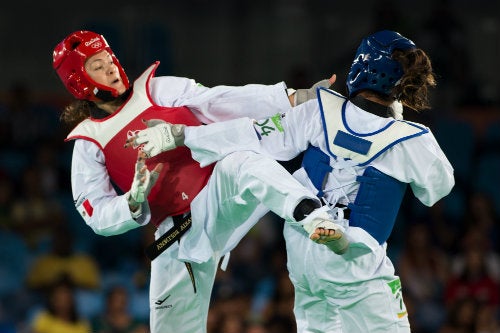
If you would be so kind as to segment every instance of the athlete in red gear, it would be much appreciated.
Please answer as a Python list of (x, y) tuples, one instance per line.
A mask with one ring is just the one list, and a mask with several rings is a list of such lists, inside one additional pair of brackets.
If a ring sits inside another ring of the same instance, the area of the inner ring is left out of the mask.
[[(123, 143), (151, 123), (168, 122), (193, 126), (240, 117), (260, 118), (288, 111), (293, 97), (288, 96), (284, 82), (273, 85), (248, 85), (240, 87), (222, 86), (211, 88), (201, 86), (191, 79), (176, 77), (153, 77), (158, 63), (152, 65), (130, 86), (124, 70), (102, 35), (87, 31), (76, 31), (65, 38), (54, 49), (53, 66), (66, 88), (77, 100), (63, 111), (62, 119), (76, 126), (66, 138), (74, 141), (71, 176), (75, 206), (87, 224), (98, 234), (107, 236), (120, 234), (151, 222), (157, 227), (156, 243), (147, 250), (152, 259), (150, 291), (150, 328), (153, 333), (164, 332), (189, 333), (206, 332), (206, 322), (211, 292), (218, 263), (222, 256), (226, 255), (264, 214), (271, 210), (288, 221), (303, 224), (305, 229), (314, 231), (317, 225), (331, 230), (328, 247), (344, 250), (347, 244), (341, 230), (334, 224), (315, 196), (301, 185), (275, 161), (250, 152), (238, 152), (213, 165), (201, 166), (193, 160), (187, 148), (181, 148), (159, 154), (148, 162), (153, 169), (149, 171), (144, 162), (144, 152), (124, 148)], [(308, 91), (299, 90), (296, 96)]]

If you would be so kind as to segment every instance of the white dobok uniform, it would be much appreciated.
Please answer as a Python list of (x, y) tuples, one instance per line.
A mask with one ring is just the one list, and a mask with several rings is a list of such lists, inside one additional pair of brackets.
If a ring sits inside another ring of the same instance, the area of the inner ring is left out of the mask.
[[(209, 304), (216, 271), (219, 260), (228, 253), (260, 218), (270, 210), (287, 219), (293, 219), (293, 212), (298, 202), (307, 197), (317, 200), (314, 194), (307, 190), (271, 158), (263, 158), (253, 152), (236, 152), (215, 165), (212, 173), (200, 191), (188, 197), (184, 192), (182, 197), (177, 193), (170, 194), (181, 200), (193, 200), (186, 207), (191, 211), (192, 227), (186, 234), (152, 261), (150, 290), (151, 332), (200, 333), (205, 332)], [(291, 109), (285, 90), (284, 82), (269, 86), (261, 85), (248, 85), (240, 87), (221, 86), (208, 88), (196, 84), (193, 80), (176, 77), (153, 77), (155, 66), (151, 67), (134, 82), (133, 91), (124, 106), (115, 113), (102, 119), (87, 119), (76, 127), (67, 138), (75, 140), (71, 169), (72, 191), (76, 207), (87, 224), (98, 234), (106, 236), (117, 235), (146, 224), (156, 216), (151, 216), (152, 207), (146, 202), (142, 204), (142, 214), (134, 219), (130, 211), (125, 194), (118, 194), (112, 185), (113, 175), (122, 182), (125, 193), (132, 182), (125, 181), (133, 176), (137, 151), (123, 148), (128, 131), (139, 130), (141, 115), (153, 116), (165, 109), (165, 115), (176, 107), (187, 107), (202, 124), (244, 116), (257, 117), (269, 116), (279, 110), (283, 112)], [(174, 225), (172, 217), (168, 216), (157, 223), (156, 240)], [(160, 214), (170, 208), (158, 204), (153, 208)], [(193, 269), (189, 272), (181, 259), (191, 260)], [(166, 162), (163, 172), (176, 172)], [(196, 177), (195, 173), (170, 180), (173, 184), (183, 177)], [(169, 195), (169, 188), (161, 188), (163, 195)], [(161, 174), (156, 186), (162, 185)]]
[[(297, 106), (292, 111), (253, 123), (243, 119), (247, 124), (247, 131), (239, 130), (228, 142), (210, 141), (212, 127), (222, 128), (221, 123), (200, 128), (186, 128), (186, 145), (192, 150), (194, 158), (206, 165), (235, 149), (254, 150), (280, 160), (289, 160), (305, 150), (303, 166), (294, 173), (294, 177), (316, 194), (337, 213), (338, 223), (345, 227), (350, 246), (346, 254), (336, 255), (324, 246), (310, 241), (304, 230), (292, 224), (285, 223), (284, 232), (286, 241), (290, 276), (295, 288), (295, 314), (299, 333), (321, 332), (325, 333), (372, 332), (410, 332), (406, 309), (402, 298), (400, 281), (386, 252), (386, 241), (391, 231), (407, 184), (418, 199), (427, 206), (431, 206), (449, 193), (454, 185), (453, 169), (430, 130), (423, 125), (375, 115), (362, 109), (333, 91), (322, 88), (318, 90), (318, 98)], [(342, 218), (345, 212), (338, 204), (351, 208), (350, 220)], [(247, 137), (257, 138), (255, 131), (259, 134), (259, 140), (249, 143)], [(311, 149), (316, 153), (312, 159), (308, 153)], [(365, 186), (365, 190), (360, 191), (360, 186)]]

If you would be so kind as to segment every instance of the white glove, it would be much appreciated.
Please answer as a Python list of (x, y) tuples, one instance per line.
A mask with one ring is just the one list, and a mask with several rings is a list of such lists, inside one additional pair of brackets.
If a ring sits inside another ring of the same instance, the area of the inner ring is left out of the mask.
[[(336, 223), (328, 211), (330, 210), (328, 206), (324, 206), (315, 210), (304, 219), (300, 223), (308, 234), (310, 239), (319, 244), (324, 244), (335, 253), (340, 255), (345, 253), (349, 246), (349, 242), (344, 232), (344, 228)], [(335, 234), (322, 235), (315, 232), (319, 229), (333, 230)]]
[(140, 152), (138, 156), (138, 159), (135, 165), (135, 172), (131, 187), (131, 188), (127, 194), (127, 197), (129, 205), (132, 208), (140, 207), (140, 204), (146, 201), (151, 189), (157, 180), (163, 166), (161, 163), (156, 166), (155, 169), (150, 172), (147, 168), (145, 164), (145, 156)]
[(175, 149), (175, 148), (184, 144), (184, 125), (177, 124), (173, 125), (162, 120), (153, 119), (145, 121), (148, 128), (137, 132), (134, 141), (134, 145), (137, 146), (143, 144), (142, 151), (149, 157), (153, 157), (163, 152)]

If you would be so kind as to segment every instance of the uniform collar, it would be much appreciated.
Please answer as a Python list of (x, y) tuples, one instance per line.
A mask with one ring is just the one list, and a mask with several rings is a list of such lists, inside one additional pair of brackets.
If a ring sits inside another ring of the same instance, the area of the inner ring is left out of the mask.
[(392, 117), (392, 115), (391, 108), (372, 101), (365, 98), (359, 95), (356, 96), (350, 99), (351, 104), (352, 103), (363, 110), (373, 114), (384, 118), (391, 117)]

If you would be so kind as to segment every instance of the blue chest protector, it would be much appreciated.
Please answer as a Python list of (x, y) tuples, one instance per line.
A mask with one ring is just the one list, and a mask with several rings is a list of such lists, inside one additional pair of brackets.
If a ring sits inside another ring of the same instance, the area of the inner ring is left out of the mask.
[(315, 187), (318, 191), (317, 196), (322, 197), (324, 193), (323, 191), (324, 185), (327, 179), (327, 175), (334, 169), (329, 165), (330, 157), (319, 149), (319, 148), (309, 145), (308, 149), (305, 151), (302, 162), (302, 166), (305, 170), (309, 178)]
[(356, 180), (360, 182), (359, 190), (354, 203), (347, 204), (351, 211), (348, 225), (362, 228), (375, 238), (381, 244), (385, 243), (392, 232), (407, 186), (407, 184), (399, 181), (381, 172), (372, 166), (366, 168), (362, 176), (358, 176)]
[[(393, 228), (408, 184), (399, 181), (394, 178), (383, 173), (369, 165), (365, 170), (362, 176), (358, 176), (356, 180), (360, 183), (357, 195), (354, 203), (349, 203), (347, 207), (351, 210), (349, 220), (349, 225), (353, 227), (357, 227), (361, 228), (367, 232), (381, 244), (386, 242)], [(317, 147), (310, 146), (305, 152), (302, 165), (318, 192), (318, 196), (322, 197), (325, 179), (332, 169), (329, 164), (330, 156), (323, 152)]]

